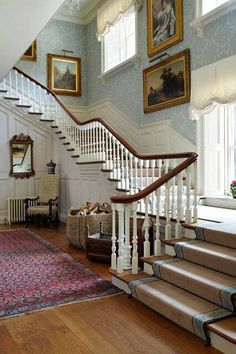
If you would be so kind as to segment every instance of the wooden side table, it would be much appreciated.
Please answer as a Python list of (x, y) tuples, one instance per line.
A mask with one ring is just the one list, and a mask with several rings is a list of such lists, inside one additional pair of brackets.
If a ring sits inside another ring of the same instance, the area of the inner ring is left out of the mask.
[[(98, 260), (106, 262), (110, 262), (111, 258), (111, 251), (112, 243), (111, 239), (112, 235), (111, 233), (106, 233), (100, 232), (93, 235), (88, 235), (86, 243), (86, 255), (88, 259), (94, 260)], [(144, 217), (137, 217), (137, 224), (138, 246), (138, 253), (139, 257), (143, 256), (143, 251), (144, 233), (142, 230), (144, 221)], [(151, 246), (151, 253), (152, 251), (152, 232), (153, 228), (150, 225), (149, 232), (149, 239)], [(133, 230), (133, 220), (131, 217), (130, 222), (130, 240), (132, 240)], [(132, 242), (131, 245), (132, 247)]]

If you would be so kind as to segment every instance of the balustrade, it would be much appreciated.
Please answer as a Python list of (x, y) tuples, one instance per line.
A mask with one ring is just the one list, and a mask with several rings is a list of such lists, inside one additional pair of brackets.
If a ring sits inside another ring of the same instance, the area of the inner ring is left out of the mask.
[[(165, 219), (164, 236), (168, 241), (171, 237), (181, 238), (181, 222), (197, 222), (197, 167), (196, 163), (197, 155), (192, 153), (141, 156), (133, 149), (107, 125), (99, 119), (90, 120), (86, 123), (80, 123), (67, 109), (60, 101), (55, 94), (17, 69), (12, 69), (0, 85), (0, 89), (5, 92), (8, 98), (18, 98), (18, 106), (28, 108), (30, 113), (43, 114), (43, 121), (48, 121), (52, 128), (57, 128), (66, 143), (70, 143), (75, 158), (77, 163), (96, 162), (102, 162), (104, 170), (110, 173), (110, 179), (118, 181), (118, 189), (126, 192), (125, 196), (115, 196), (111, 198), (112, 202), (113, 218), (112, 243), (111, 268), (119, 273), (130, 268), (135, 275), (138, 271), (138, 247), (143, 247), (145, 257), (150, 256), (149, 225), (149, 220), (151, 216), (154, 222), (153, 245), (153, 255), (160, 255), (162, 251), (161, 246), (162, 227), (161, 220)], [(137, 224), (137, 212), (145, 215), (144, 226), (144, 245), (138, 245)], [(130, 238), (130, 220), (131, 216), (133, 220), (132, 240)], [(172, 223), (175, 219), (174, 235), (172, 235)], [(116, 224), (118, 224), (118, 232), (116, 228)]]

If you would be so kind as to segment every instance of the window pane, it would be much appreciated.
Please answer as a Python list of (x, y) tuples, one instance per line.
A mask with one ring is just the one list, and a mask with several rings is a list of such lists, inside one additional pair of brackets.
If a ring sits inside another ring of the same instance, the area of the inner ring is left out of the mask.
[(135, 25), (135, 13), (134, 11), (127, 16), (123, 16), (118, 23), (111, 27), (109, 32), (103, 36), (103, 60), (104, 66), (103, 70), (105, 72), (120, 64), (134, 55), (136, 50)]
[(229, 0), (202, 0), (202, 15), (203, 15), (211, 11), (217, 7), (223, 4), (224, 3), (225, 3)]

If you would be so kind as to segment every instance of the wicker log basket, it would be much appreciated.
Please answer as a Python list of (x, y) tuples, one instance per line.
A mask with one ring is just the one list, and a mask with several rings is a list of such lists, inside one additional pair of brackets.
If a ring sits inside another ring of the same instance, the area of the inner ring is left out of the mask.
[(67, 228), (66, 235), (68, 242), (80, 248), (85, 249), (86, 247), (86, 242), (88, 234), (92, 235), (99, 232), (101, 226), (104, 233), (112, 233), (112, 214), (111, 209), (109, 204), (105, 203), (101, 205), (97, 203), (93, 204), (93, 203), (88, 202), (79, 209), (70, 209), (67, 216)]

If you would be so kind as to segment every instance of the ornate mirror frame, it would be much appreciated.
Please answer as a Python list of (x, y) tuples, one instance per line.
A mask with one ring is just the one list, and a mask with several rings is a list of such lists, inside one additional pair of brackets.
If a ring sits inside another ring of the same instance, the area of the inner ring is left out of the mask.
[(35, 174), (33, 167), (33, 140), (28, 135), (22, 134), (12, 136), (14, 137), (9, 141), (10, 147), (10, 161), (11, 167), (9, 175), (18, 178), (29, 178)]

